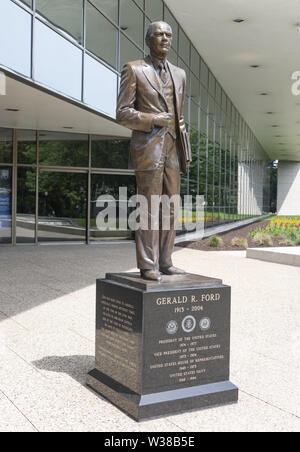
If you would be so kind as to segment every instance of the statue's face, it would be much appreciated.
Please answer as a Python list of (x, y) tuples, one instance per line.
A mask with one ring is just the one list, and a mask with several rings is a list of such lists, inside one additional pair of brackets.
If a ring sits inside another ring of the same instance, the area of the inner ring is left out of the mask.
[(168, 24), (161, 22), (156, 25), (149, 40), (149, 45), (152, 55), (161, 59), (165, 58), (168, 54), (170, 50), (172, 41), (172, 29)]

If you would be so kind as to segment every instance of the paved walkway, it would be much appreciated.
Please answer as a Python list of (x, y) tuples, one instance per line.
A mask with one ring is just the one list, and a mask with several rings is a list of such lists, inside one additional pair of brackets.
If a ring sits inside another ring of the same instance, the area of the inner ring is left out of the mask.
[(136, 423), (85, 386), (86, 373), (93, 368), (94, 355), (95, 295), (95, 279), (110, 271), (132, 271), (135, 260), (134, 245), (129, 243), (120, 245), (80, 246), (53, 246), (0, 248), (0, 431), (144, 431), (148, 432), (257, 431), (300, 431), (300, 320), (299, 316), (300, 286), (300, 268), (246, 259), (245, 252), (205, 252), (188, 249), (177, 249), (174, 258), (175, 263), (190, 272), (223, 278), (225, 283), (232, 285), (232, 366), (231, 381), (240, 387), (240, 404), (166, 417), (162, 419)]

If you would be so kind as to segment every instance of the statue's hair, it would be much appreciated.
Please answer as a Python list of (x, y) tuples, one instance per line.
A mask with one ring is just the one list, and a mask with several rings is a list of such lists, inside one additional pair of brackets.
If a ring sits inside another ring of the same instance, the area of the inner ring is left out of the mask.
[(152, 22), (149, 26), (146, 35), (145, 40), (148, 47), (149, 47), (149, 43), (150, 39), (154, 32), (155, 27), (159, 24), (165, 24), (169, 26), (172, 29), (170, 25), (167, 23), (163, 21), (155, 21), (157, 22)]

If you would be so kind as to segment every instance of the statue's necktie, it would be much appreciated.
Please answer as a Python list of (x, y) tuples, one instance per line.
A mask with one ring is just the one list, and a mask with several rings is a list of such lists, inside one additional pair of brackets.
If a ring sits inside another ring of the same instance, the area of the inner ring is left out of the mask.
[(165, 84), (166, 84), (168, 80), (168, 75), (164, 64), (163, 63), (159, 63), (158, 67), (160, 72), (160, 77), (164, 85)]

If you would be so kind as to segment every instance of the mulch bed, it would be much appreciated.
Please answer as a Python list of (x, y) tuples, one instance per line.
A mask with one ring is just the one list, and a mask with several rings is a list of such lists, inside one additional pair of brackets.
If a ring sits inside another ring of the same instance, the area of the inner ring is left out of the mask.
[[(184, 248), (188, 248), (206, 251), (232, 251), (245, 250), (245, 248), (236, 247), (231, 244), (233, 238), (246, 238), (248, 241), (248, 247), (251, 248), (260, 248), (258, 247), (266, 248), (265, 244), (261, 246), (248, 237), (248, 234), (254, 230), (267, 227), (271, 221), (267, 220), (268, 221), (262, 221), (256, 222), (234, 230), (217, 235), (221, 237), (225, 245), (217, 247), (213, 247), (209, 246), (210, 237), (196, 242), (183, 242), (175, 245)], [(277, 247), (282, 247), (287, 245), (282, 244), (282, 238), (276, 237), (277, 238), (272, 238), (273, 244), (272, 246)]]

